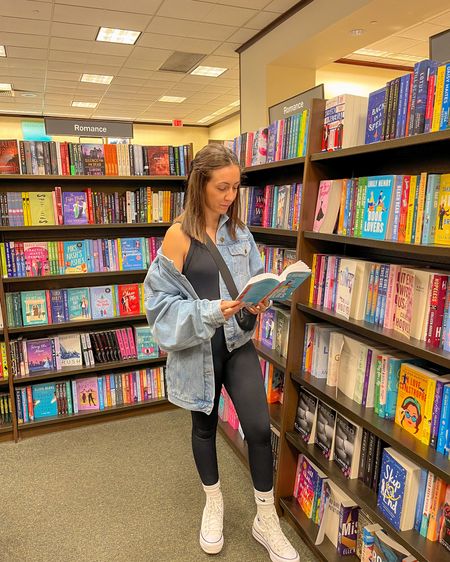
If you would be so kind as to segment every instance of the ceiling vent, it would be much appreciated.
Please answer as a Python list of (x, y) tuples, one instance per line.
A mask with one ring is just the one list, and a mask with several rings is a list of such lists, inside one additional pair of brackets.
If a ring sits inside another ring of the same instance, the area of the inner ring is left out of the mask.
[(172, 53), (164, 63), (160, 66), (159, 70), (164, 71), (182, 73), (184, 74), (189, 72), (193, 68), (207, 55), (201, 54), (182, 52), (176, 52), (178, 51)]

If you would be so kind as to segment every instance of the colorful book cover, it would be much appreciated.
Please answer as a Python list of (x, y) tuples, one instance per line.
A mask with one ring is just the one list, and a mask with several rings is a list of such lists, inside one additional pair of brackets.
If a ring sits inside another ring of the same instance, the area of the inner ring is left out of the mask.
[(275, 320), (276, 314), (275, 309), (271, 308), (264, 312), (261, 316), (261, 343), (265, 346), (271, 349), (274, 349), (275, 333)]
[(354, 555), (356, 551), (357, 533), (358, 523), (359, 507), (355, 506), (345, 506), (341, 503), (339, 518), (338, 543), (337, 550), (340, 556), (349, 556)]
[(98, 382), (97, 377), (88, 377), (86, 378), (76, 379), (76, 399), (78, 406), (78, 410), (80, 411), (99, 410), (99, 401)]
[(390, 447), (383, 450), (380, 480), (380, 485), (377, 503), (379, 509), (393, 527), (400, 531), (400, 526), (407, 474), (407, 470), (392, 457), (390, 453)]
[(0, 174), (20, 174), (20, 168), (18, 146), (17, 141), (13, 139), (14, 140), (0, 140)]
[(105, 164), (104, 149), (103, 145), (99, 144), (81, 144), (81, 148), (84, 174), (87, 175), (96, 176), (101, 175), (101, 176), (105, 175)]
[(413, 306), (414, 284), (415, 278), (410, 270), (402, 268), (399, 275), (396, 300), (396, 304), (393, 330), (410, 339)]
[(300, 477), (299, 493), (297, 500), (300, 506), (307, 517), (311, 519), (313, 512), (314, 503), (319, 481), (326, 476), (308, 459), (303, 455), (300, 467), (301, 472)]
[(143, 250), (143, 238), (120, 238), (121, 259), (123, 271), (144, 269)]
[(62, 192), (63, 220), (65, 225), (79, 225), (88, 224), (87, 207), (87, 196), (85, 192)]
[(53, 202), (52, 192), (35, 192), (29, 191), (29, 201), (31, 220), (31, 225), (36, 226), (42, 226), (55, 225), (55, 220)]
[(117, 300), (119, 316), (132, 316), (140, 314), (140, 302), (139, 283), (134, 283), (136, 284), (117, 285)]
[(67, 274), (88, 273), (88, 261), (85, 241), (81, 240), (82, 241), (64, 241), (64, 256), (65, 268), (64, 273)]
[(51, 338), (43, 338), (39, 339), (26, 341), (28, 364), (30, 375), (44, 371), (55, 370), (56, 366), (55, 348)]
[(67, 289), (49, 289), (49, 296), (51, 319), (52, 324), (64, 323), (69, 321), (69, 317), (66, 308), (67, 293)]
[(151, 330), (149, 326), (137, 326), (133, 329), (135, 329), (136, 340), (137, 358), (138, 359), (156, 358), (159, 357), (159, 353), (158, 346), (156, 342), (153, 337)]
[(366, 199), (364, 203), (364, 211), (362, 224), (361, 237), (375, 239), (384, 240), (387, 235), (393, 188), (395, 180), (395, 176), (373, 176), (368, 178), (366, 193)]
[(89, 288), (85, 287), (67, 288), (67, 294), (69, 317), (69, 321), (79, 321), (91, 319), (89, 292)]
[(23, 242), (24, 251), (25, 265), (26, 277), (32, 277), (49, 275), (50, 271), (48, 251), (48, 243), (43, 241), (38, 242)]
[(56, 392), (56, 387), (55, 383), (50, 383), (46, 382), (44, 383), (32, 385), (32, 393), (34, 416), (35, 420), (37, 420), (48, 417), (57, 416), (58, 412)]
[(382, 127), (385, 110), (384, 103), (386, 86), (369, 94), (365, 138), (365, 144), (370, 144), (381, 140)]
[(93, 320), (115, 317), (114, 292), (112, 285), (108, 285), (106, 286), (102, 286), (90, 287), (89, 292), (90, 292), (91, 314)]
[(38, 290), (34, 291), (25, 291), (21, 292), (22, 318), (24, 327), (25, 326), (44, 325), (48, 323), (47, 308), (46, 297), (45, 290)]
[(319, 400), (317, 415), (317, 420), (315, 440), (315, 445), (321, 450), (323, 455), (329, 460), (333, 459), (335, 433), (336, 411), (323, 402)]
[(70, 333), (66, 334), (62, 334), (58, 335), (60, 347), (61, 367), (78, 366), (82, 366), (82, 354), (80, 337), (80, 333)]
[(340, 202), (342, 190), (342, 180), (320, 180), (313, 225), (313, 231), (315, 232), (332, 233), (335, 229), (336, 223), (338, 216), (340, 206)]
[(437, 208), (436, 219), (435, 238), (434, 242), (441, 245), (450, 246), (450, 174), (442, 174), (441, 177), (438, 201)]
[(317, 414), (318, 398), (311, 394), (302, 387), (299, 392), (299, 396), (296, 417), (294, 424), (294, 428), (298, 431), (303, 440), (308, 444), (314, 443), (317, 418)]
[(149, 169), (149, 175), (159, 176), (164, 175), (170, 175), (169, 148), (168, 146), (147, 146), (147, 153)]

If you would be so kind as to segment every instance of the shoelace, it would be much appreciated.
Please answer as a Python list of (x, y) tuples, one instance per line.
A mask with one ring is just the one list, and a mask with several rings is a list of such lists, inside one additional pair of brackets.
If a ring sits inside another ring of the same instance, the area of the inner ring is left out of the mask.
[(207, 499), (206, 509), (205, 526), (208, 531), (217, 532), (222, 532), (223, 509), (223, 505), (221, 499), (212, 497)]
[(292, 548), (290, 543), (284, 534), (280, 526), (278, 517), (276, 513), (272, 513), (268, 516), (263, 518), (262, 520), (268, 535), (267, 538), (273, 551), (278, 552), (282, 551), (286, 548)]

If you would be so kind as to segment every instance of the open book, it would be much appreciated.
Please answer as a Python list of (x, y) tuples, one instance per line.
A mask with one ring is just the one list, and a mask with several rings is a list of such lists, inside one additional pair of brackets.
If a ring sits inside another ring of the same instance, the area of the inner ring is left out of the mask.
[(236, 299), (251, 305), (257, 304), (264, 299), (279, 300), (286, 300), (290, 298), (295, 290), (307, 279), (311, 272), (307, 265), (300, 261), (290, 265), (279, 275), (271, 273), (265, 273), (257, 275), (251, 278)]

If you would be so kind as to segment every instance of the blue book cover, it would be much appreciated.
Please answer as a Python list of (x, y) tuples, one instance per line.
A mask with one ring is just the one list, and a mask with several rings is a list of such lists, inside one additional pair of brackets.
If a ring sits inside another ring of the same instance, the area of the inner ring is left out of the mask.
[(51, 314), (51, 319), (53, 324), (68, 322), (69, 320), (68, 315), (66, 318), (66, 314), (64, 298), (64, 293), (67, 289), (49, 289), (49, 295)]
[(138, 359), (156, 358), (159, 357), (159, 351), (158, 346), (156, 342), (153, 337), (152, 333), (149, 326), (136, 326), (135, 329), (136, 340), (137, 358)]
[(395, 529), (400, 530), (400, 524), (402, 512), (405, 487), (407, 474), (407, 470), (392, 457), (389, 452), (391, 448), (387, 448), (383, 450), (377, 505), (384, 516)]
[(364, 203), (364, 210), (361, 237), (381, 240), (385, 239), (387, 234), (393, 189), (395, 176), (374, 176), (368, 177), (366, 196)]
[(42, 339), (28, 340), (26, 342), (27, 358), (28, 367), (30, 375), (42, 372), (56, 369), (56, 360), (54, 344), (51, 338), (40, 338)]
[(370, 144), (381, 140), (382, 127), (385, 109), (384, 103), (385, 101), (385, 94), (386, 86), (369, 94), (366, 126), (365, 139), (365, 144)]
[(48, 323), (47, 306), (45, 290), (38, 290), (34, 291), (24, 291), (20, 292), (21, 298), (22, 315), (23, 325), (24, 326), (44, 325)]
[(32, 385), (32, 392), (34, 415), (35, 420), (58, 415), (56, 391), (56, 387), (55, 383), (45, 383)]
[(414, 529), (418, 532), (420, 532), (420, 529), (423, 512), (423, 508), (425, 497), (425, 493), (428, 474), (427, 470), (422, 468), (420, 474), (419, 491), (416, 508), (414, 523)]
[(69, 318), (70, 321), (78, 321), (91, 319), (90, 305), (89, 292), (89, 288), (85, 287), (71, 288), (67, 289), (68, 300)]
[(422, 237), (421, 244), (430, 244), (434, 243), (435, 230), (438, 202), (439, 197), (441, 174), (429, 174), (427, 180), (426, 194), (424, 210), (423, 223)]
[(251, 192), (251, 196), (249, 208), (248, 224), (255, 226), (262, 226), (262, 221), (265, 203), (264, 192), (266, 188), (254, 186), (250, 188)]
[(450, 433), (449, 429), (450, 425), (450, 385), (446, 385), (444, 388), (442, 402), (437, 445), (436, 449), (440, 454), (448, 455), (450, 446)]
[(297, 271), (292, 267), (298, 264), (294, 264), (286, 268), (281, 277), (271, 273), (266, 273), (252, 277), (236, 299), (251, 305), (260, 303), (263, 299), (279, 300), (282, 301), (291, 298), (293, 293), (310, 275), (310, 270), (305, 270)]
[(88, 223), (87, 210), (87, 196), (85, 192), (62, 192), (62, 201), (64, 221), (64, 225), (83, 225)]
[(88, 258), (86, 248), (86, 240), (80, 240), (78, 241), (64, 241), (64, 266), (65, 264), (64, 274), (71, 274), (88, 273)]
[(144, 269), (145, 268), (143, 260), (143, 238), (120, 238), (120, 246), (122, 266), (123, 271)]
[(428, 87), (429, 77), (432, 67), (438, 64), (434, 61), (429, 60), (425, 60), (418, 63), (418, 75), (416, 97), (414, 119), (414, 134), (419, 134), (424, 132), (425, 122), (425, 115)]
[(114, 293), (113, 288), (110, 284), (106, 286), (100, 286), (90, 287), (89, 292), (90, 292), (91, 314), (93, 320), (108, 318), (112, 318), (116, 316)]

